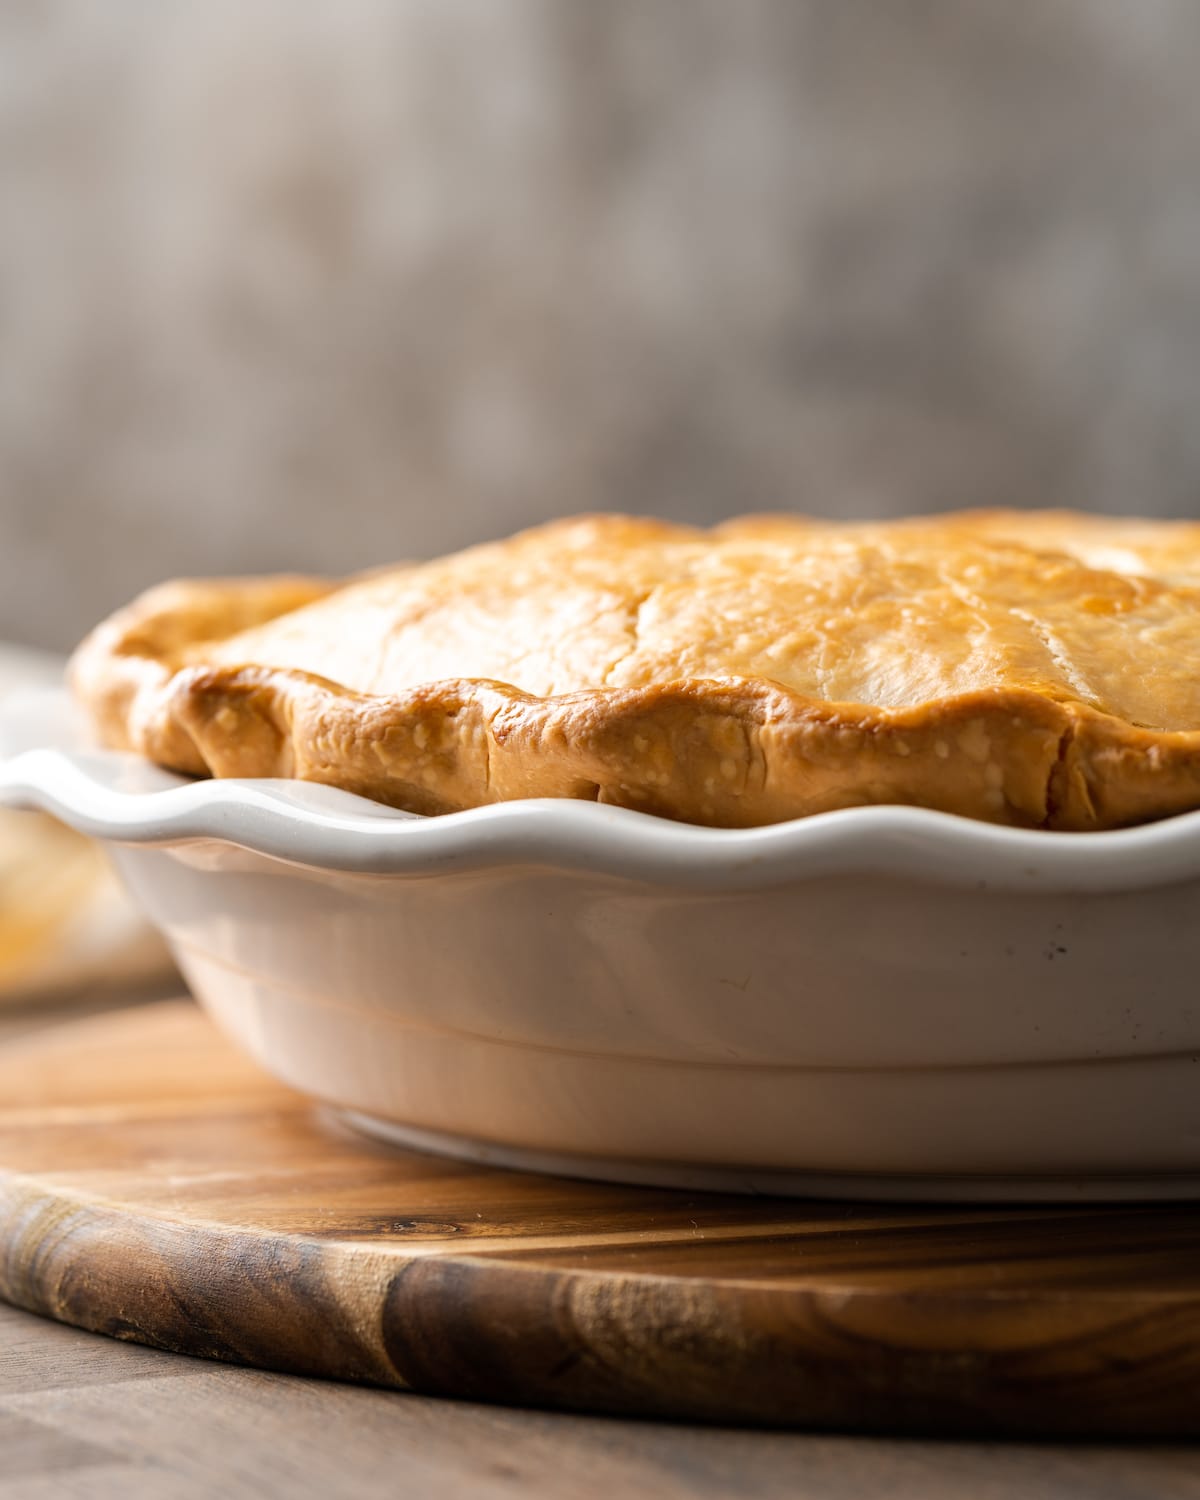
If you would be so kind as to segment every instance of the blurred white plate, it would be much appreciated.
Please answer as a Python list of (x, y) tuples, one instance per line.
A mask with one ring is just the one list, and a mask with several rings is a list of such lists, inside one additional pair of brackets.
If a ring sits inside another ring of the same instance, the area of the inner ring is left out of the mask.
[[(173, 972), (164, 944), (126, 895), (99, 845), (44, 814), (0, 809), (0, 1005), (73, 992), (140, 988)], [(46, 653), (0, 644), (0, 759), (22, 748), (21, 727), (37, 721), (45, 732), (49, 703), (62, 715), (62, 659)]]

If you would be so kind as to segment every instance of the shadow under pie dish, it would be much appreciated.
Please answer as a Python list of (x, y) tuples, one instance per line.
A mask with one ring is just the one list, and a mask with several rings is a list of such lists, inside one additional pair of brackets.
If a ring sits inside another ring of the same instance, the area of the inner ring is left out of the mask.
[(1191, 526), (993, 513), (870, 527), (763, 518), (704, 533), (609, 517), (566, 523), (438, 563), (377, 574), (343, 588), (302, 580), (169, 586), (103, 625), (76, 657), (74, 679), (88, 715), (114, 750), (83, 749), (59, 728), (26, 725), (30, 750), (0, 768), (0, 794), (49, 809), (103, 838), (213, 1016), (271, 1070), (382, 1134), (492, 1160), (618, 1178), (760, 1191), (959, 1198), (1194, 1194), (1200, 1181), (1200, 1010), (1192, 982), (1200, 957), (1200, 818), (1194, 760), (1197, 533)]

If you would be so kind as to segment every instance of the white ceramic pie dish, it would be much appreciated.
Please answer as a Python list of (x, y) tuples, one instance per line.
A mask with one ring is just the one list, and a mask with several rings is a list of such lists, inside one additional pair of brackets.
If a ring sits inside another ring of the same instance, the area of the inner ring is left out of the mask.
[(166, 938), (196, 994), (222, 1027), (272, 1072), (389, 1138), (481, 1159), (600, 1177), (752, 1191), (959, 1199), (1200, 1195), (1200, 812), (1129, 831), (1076, 835), (1017, 831), (903, 807), (857, 809), (746, 832), (695, 828), (593, 803), (531, 800), (425, 820), (325, 787), (292, 782), (186, 781), (131, 757), (81, 749), (61, 693), (27, 698), (0, 725), (0, 803), (45, 809), (107, 842), (121, 875)]

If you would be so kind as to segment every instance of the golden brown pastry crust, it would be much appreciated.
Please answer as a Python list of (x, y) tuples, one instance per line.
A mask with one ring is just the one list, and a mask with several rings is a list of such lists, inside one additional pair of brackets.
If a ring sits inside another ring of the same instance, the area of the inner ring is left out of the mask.
[(435, 562), (372, 573), (343, 585), (297, 578), (175, 583), (150, 592), (97, 628), (74, 656), (71, 678), (103, 741), (193, 775), (297, 777), (331, 784), (425, 814), (534, 796), (589, 798), (713, 826), (751, 826), (859, 804), (910, 803), (1007, 824), (1077, 830), (1124, 826), (1200, 806), (1200, 524), (1111, 521), (1059, 512), (986, 512), (881, 524), (837, 524), (783, 516), (747, 517), (709, 532), (616, 516), (560, 522)]

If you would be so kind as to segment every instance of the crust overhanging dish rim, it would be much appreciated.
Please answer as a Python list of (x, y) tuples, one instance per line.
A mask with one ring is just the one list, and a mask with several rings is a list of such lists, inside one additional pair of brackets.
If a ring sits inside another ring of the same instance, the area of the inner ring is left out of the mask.
[(1200, 879), (1200, 811), (1132, 828), (1083, 835), (1008, 828), (926, 809), (887, 806), (847, 809), (753, 829), (710, 829), (591, 802), (545, 799), (495, 804), (434, 818), (399, 812), (350, 793), (313, 783), (227, 779), (190, 781), (127, 754), (81, 748), (67, 696), (62, 690), (38, 695), (0, 717), (0, 748), (15, 752), (0, 761), (0, 803), (42, 808), (89, 835), (119, 844), (172, 845), (214, 839), (293, 864), (348, 873), (424, 875), (536, 863), (673, 887), (732, 892), (841, 875), (885, 874), (980, 890), (1112, 894)]

